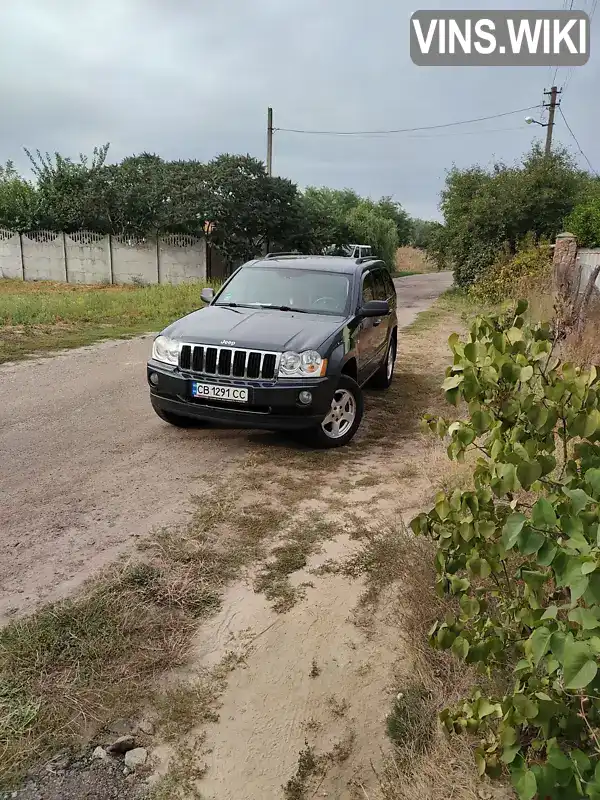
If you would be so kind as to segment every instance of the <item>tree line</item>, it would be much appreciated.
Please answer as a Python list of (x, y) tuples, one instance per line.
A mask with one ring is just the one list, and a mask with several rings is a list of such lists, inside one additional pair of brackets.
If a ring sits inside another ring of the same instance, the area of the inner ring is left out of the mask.
[(361, 197), (353, 191), (310, 187), (302, 193), (291, 180), (267, 175), (264, 163), (250, 156), (221, 155), (207, 163), (191, 160), (167, 161), (155, 154), (145, 153), (128, 157), (117, 163), (107, 163), (109, 144), (94, 149), (90, 158), (81, 154), (77, 160), (62, 155), (27, 151), (34, 177), (30, 181), (21, 176), (10, 161), (0, 169), (0, 227), (22, 232), (40, 228), (68, 233), (83, 229), (100, 233), (143, 238), (172, 232), (206, 237), (218, 249), (229, 264), (237, 264), (262, 252), (267, 245), (271, 250), (290, 250), (305, 253), (318, 253), (353, 242), (368, 245), (393, 269), (397, 246), (410, 243), (427, 245), (431, 223), (411, 219), (402, 206), (386, 196), (376, 201)]
[(600, 179), (578, 168), (573, 158), (566, 149), (558, 148), (547, 157), (540, 146), (536, 145), (513, 166), (498, 162), (487, 168), (476, 165), (466, 169), (451, 168), (447, 174), (440, 205), (445, 223), (436, 228), (427, 244), (429, 254), (441, 267), (453, 267), (456, 283), (460, 286), (469, 286), (490, 270), (502, 254), (515, 254), (525, 240), (553, 240), (560, 231), (568, 230), (576, 235), (580, 246), (600, 246)]

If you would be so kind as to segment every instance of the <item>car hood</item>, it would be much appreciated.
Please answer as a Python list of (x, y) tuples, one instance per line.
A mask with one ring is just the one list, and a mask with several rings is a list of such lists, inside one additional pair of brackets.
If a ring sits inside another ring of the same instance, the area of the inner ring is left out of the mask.
[(252, 309), (209, 306), (192, 313), (175, 322), (163, 331), (164, 335), (189, 343), (207, 344), (219, 346), (226, 343), (239, 348), (278, 352), (317, 349), (343, 326), (344, 318), (335, 316), (289, 312), (267, 309)]

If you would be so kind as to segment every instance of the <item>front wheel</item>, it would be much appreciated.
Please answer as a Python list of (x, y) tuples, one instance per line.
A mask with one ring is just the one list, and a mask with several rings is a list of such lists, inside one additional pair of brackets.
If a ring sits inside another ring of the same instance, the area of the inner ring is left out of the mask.
[(313, 443), (319, 448), (326, 449), (344, 446), (353, 438), (360, 425), (363, 416), (364, 408), (363, 394), (357, 383), (350, 376), (342, 375), (337, 388), (334, 393), (329, 411), (318, 428), (313, 431), (312, 436)]

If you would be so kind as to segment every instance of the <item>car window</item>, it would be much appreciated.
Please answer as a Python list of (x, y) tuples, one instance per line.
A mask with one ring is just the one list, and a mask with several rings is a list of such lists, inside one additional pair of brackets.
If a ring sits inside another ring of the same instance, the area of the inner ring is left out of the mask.
[(384, 276), (387, 288), (387, 293), (388, 297), (387, 299), (395, 297), (396, 292), (394, 284), (390, 275), (386, 272), (384, 272)]
[(363, 303), (366, 303), (376, 299), (375, 292), (375, 286), (374, 282), (373, 273), (369, 273), (364, 277), (363, 284), (362, 293), (362, 297)]
[(374, 299), (379, 300), (387, 300), (389, 295), (387, 287), (385, 282), (385, 278), (383, 270), (379, 269), (373, 273), (375, 285), (375, 295)]
[(347, 274), (270, 266), (268, 267), (243, 267), (223, 289), (216, 299), (215, 306), (226, 305), (246, 307), (283, 308), (319, 314), (343, 315), (347, 309), (350, 293), (350, 278)]

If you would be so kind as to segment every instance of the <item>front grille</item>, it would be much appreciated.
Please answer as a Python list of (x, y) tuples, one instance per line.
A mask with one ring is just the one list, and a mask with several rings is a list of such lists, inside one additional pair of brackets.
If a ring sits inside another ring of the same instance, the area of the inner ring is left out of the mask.
[(208, 376), (272, 380), (276, 377), (279, 362), (280, 354), (261, 351), (184, 344), (180, 350), (179, 365), (181, 369)]

